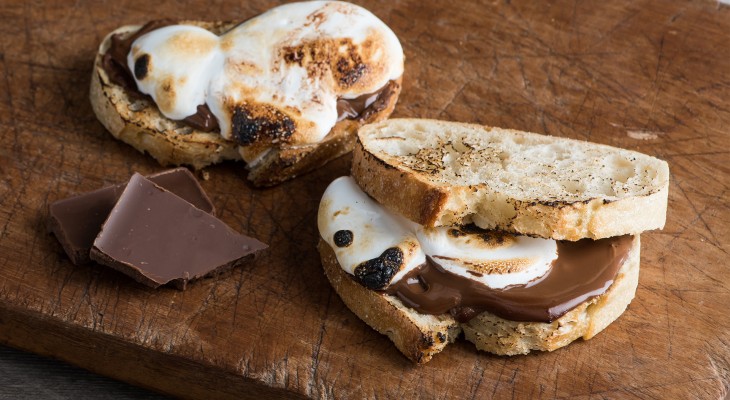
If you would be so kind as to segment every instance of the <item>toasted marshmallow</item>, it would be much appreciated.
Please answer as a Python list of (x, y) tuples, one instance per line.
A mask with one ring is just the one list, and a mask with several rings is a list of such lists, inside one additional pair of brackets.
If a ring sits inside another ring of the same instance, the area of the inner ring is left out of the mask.
[[(337, 98), (349, 99), (375, 92), (402, 75), (404, 58), (401, 45), (394, 33), (378, 18), (363, 8), (349, 3), (334, 1), (314, 1), (287, 4), (272, 9), (241, 24), (219, 37), (200, 28), (185, 26), (174, 26), (158, 29), (140, 37), (133, 44), (128, 60), (129, 69), (135, 72), (138, 61), (145, 53), (153, 68), (143, 77), (134, 76), (141, 92), (152, 95), (164, 116), (173, 119), (181, 119), (195, 113), (198, 105), (207, 104), (220, 125), (221, 135), (245, 146), (257, 143), (302, 145), (320, 142), (337, 123)], [(179, 40), (190, 36), (195, 53), (188, 55)]]
[(557, 256), (557, 245), (554, 240), (511, 235), (499, 232), (476, 232), (451, 227), (421, 228), (417, 232), (418, 239), (426, 254), (430, 255), (441, 266), (449, 272), (480, 282), (492, 288), (499, 289), (512, 285), (522, 285), (546, 275)]
[(363, 275), (374, 274), (371, 284), (365, 285), (374, 289), (382, 289), (425, 262), (425, 257), (414, 232), (415, 224), (386, 210), (362, 191), (351, 177), (340, 177), (332, 182), (326, 190), (321, 201), (318, 214), (318, 227), (321, 236), (334, 251), (340, 265), (346, 272), (359, 278)]
[(139, 90), (153, 98), (161, 112), (168, 118), (179, 120), (196, 113), (198, 105), (204, 104), (207, 98), (209, 83), (213, 73), (220, 70), (223, 64), (223, 54), (220, 49), (218, 36), (204, 29), (192, 26), (175, 25), (161, 28), (140, 37), (133, 44), (127, 58), (128, 68), (132, 71)]
[(448, 271), (497, 289), (513, 285), (524, 285), (541, 278), (550, 270), (552, 263), (557, 257), (557, 245), (554, 240), (510, 235), (505, 233), (489, 232), (450, 227), (426, 228), (391, 212), (365, 194), (351, 177), (341, 177), (332, 182), (325, 192), (321, 201), (318, 216), (318, 228), (322, 237), (334, 251), (340, 265), (346, 272), (358, 278), (358, 268), (368, 263), (377, 264), (388, 249), (397, 248), (404, 254), (403, 261), (395, 273), (380, 286), (371, 288), (382, 289), (399, 280), (406, 274), (424, 263), (427, 255)]

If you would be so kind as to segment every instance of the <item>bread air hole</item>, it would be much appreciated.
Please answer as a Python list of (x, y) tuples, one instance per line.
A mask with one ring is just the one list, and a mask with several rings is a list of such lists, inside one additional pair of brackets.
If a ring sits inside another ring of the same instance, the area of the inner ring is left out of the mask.
[(614, 178), (617, 182), (624, 183), (628, 181), (632, 177), (636, 174), (636, 172), (632, 163), (624, 158), (619, 156), (612, 156), (607, 164), (613, 169), (613, 174)]
[(572, 194), (581, 194), (586, 191), (586, 187), (584, 183), (578, 181), (574, 181), (561, 181), (561, 185), (566, 192)]

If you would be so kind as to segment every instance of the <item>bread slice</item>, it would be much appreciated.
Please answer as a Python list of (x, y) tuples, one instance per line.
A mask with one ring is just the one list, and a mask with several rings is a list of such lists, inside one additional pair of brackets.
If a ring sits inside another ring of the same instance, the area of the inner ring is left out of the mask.
[(387, 335), (401, 352), (414, 362), (423, 363), (428, 361), (454, 339), (462, 329), (466, 339), (474, 343), (478, 349), (500, 355), (526, 354), (533, 350), (552, 351), (567, 345), (579, 338), (590, 339), (604, 329), (621, 315), (633, 298), (638, 284), (640, 257), (640, 237), (635, 236), (632, 246), (611, 287), (603, 294), (583, 303), (551, 323), (509, 321), (484, 311), (465, 324), (459, 324), (448, 314), (436, 316), (421, 314), (403, 305), (396, 297), (370, 290), (355, 282), (353, 278), (340, 267), (330, 246), (321, 239), (318, 246), (326, 275), (342, 300), (357, 316), (380, 333)]
[(388, 336), (402, 353), (412, 361), (420, 364), (428, 362), (433, 356), (441, 351), (448, 343), (453, 342), (462, 330), (451, 315), (447, 314), (437, 316), (421, 314), (407, 307), (396, 297), (380, 293), (366, 288), (358, 283), (341, 268), (331, 247), (321, 239), (318, 246), (326, 276), (347, 307), (375, 330)]
[(597, 239), (641, 232), (663, 227), (666, 219), (669, 173), (667, 162), (636, 152), (582, 141), (470, 124), (420, 119), (393, 119), (361, 127), (353, 158), (352, 174), (362, 189), (388, 208), (420, 224), (428, 226), (447, 226), (473, 223), (484, 229), (494, 229), (561, 240)]
[[(162, 165), (187, 165), (197, 169), (228, 160), (242, 160), (248, 151), (234, 142), (222, 138), (219, 133), (196, 130), (182, 122), (168, 119), (160, 112), (152, 100), (135, 98), (122, 88), (112, 82), (102, 66), (102, 58), (110, 46), (111, 38), (114, 34), (131, 35), (141, 26), (126, 26), (117, 29), (105, 37), (98, 50), (91, 78), (90, 97), (92, 107), (98, 119), (114, 137), (153, 157)], [(271, 186), (317, 168), (329, 161), (351, 151), (355, 142), (355, 132), (361, 125), (383, 120), (392, 113), (400, 93), (402, 81), (400, 77), (393, 86), (390, 96), (385, 99), (376, 112), (369, 113), (365, 118), (354, 120), (346, 119), (338, 122), (324, 139), (317, 144), (276, 147), (246, 167), (250, 170), (248, 178), (257, 186)], [(192, 21), (179, 21), (180, 24), (199, 26), (216, 34), (221, 34), (234, 27), (236, 23)]]

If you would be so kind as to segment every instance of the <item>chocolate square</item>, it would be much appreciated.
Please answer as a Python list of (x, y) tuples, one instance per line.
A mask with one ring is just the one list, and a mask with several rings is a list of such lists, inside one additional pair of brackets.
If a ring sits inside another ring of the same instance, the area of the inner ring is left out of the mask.
[[(101, 228), (126, 186), (126, 183), (110, 186), (87, 193), (53, 202), (49, 207), (50, 220), (49, 229), (56, 237), (73, 263), (77, 265), (85, 264), (91, 261), (89, 255), (93, 243)], [(193, 175), (185, 168), (177, 168), (149, 176), (150, 180), (181, 197), (207, 213), (215, 214), (215, 208)]]
[(267, 246), (255, 239), (239, 234), (218, 219), (136, 173), (130, 180), (95, 240), (91, 252), (91, 259), (118, 270), (151, 287), (170, 283), (183, 290), (188, 281), (209, 275), (214, 272), (233, 267)]

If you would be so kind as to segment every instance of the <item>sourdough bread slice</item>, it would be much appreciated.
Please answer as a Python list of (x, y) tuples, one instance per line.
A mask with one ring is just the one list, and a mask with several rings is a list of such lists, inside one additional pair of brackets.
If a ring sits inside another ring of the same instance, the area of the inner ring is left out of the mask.
[[(195, 129), (180, 121), (170, 120), (163, 115), (151, 99), (133, 97), (123, 88), (113, 83), (103, 67), (102, 58), (109, 48), (113, 34), (131, 35), (142, 27), (126, 26), (117, 29), (105, 37), (98, 50), (91, 78), (90, 97), (92, 107), (98, 119), (114, 137), (153, 157), (162, 165), (187, 165), (197, 169), (228, 160), (248, 160), (249, 179), (257, 186), (271, 186), (315, 169), (334, 159), (351, 151), (355, 142), (355, 133), (361, 125), (384, 120), (392, 113), (400, 93), (402, 78), (395, 80), (387, 97), (382, 99), (376, 110), (359, 119), (344, 119), (338, 122), (321, 142), (309, 145), (291, 146), (283, 144), (271, 148), (267, 153), (258, 153), (225, 139), (217, 132), (206, 132)], [(198, 26), (219, 35), (234, 27), (236, 23), (192, 21), (179, 21), (180, 24)]]
[(603, 294), (583, 303), (551, 323), (509, 321), (486, 312), (481, 313), (467, 323), (459, 324), (448, 313), (438, 316), (421, 314), (405, 306), (395, 297), (368, 289), (358, 283), (340, 267), (330, 246), (321, 239), (318, 246), (326, 275), (343, 302), (361, 319), (377, 331), (388, 336), (405, 356), (417, 363), (425, 363), (456, 338), (462, 328), (466, 339), (474, 343), (478, 349), (500, 355), (526, 354), (535, 350), (552, 351), (565, 346), (579, 338), (590, 339), (604, 329), (623, 313), (633, 298), (638, 284), (640, 257), (640, 237), (635, 235), (632, 246), (611, 287)]
[(420, 364), (428, 362), (433, 356), (441, 351), (448, 343), (453, 342), (462, 330), (450, 314), (434, 316), (421, 314), (405, 306), (398, 298), (368, 289), (358, 283), (341, 268), (331, 247), (321, 239), (318, 248), (326, 275), (335, 290), (350, 310), (379, 333), (387, 335), (404, 355), (412, 361)]
[(638, 234), (644, 231), (663, 227), (666, 219), (669, 173), (667, 162), (637, 152), (582, 141), (470, 124), (420, 119), (393, 119), (360, 128), (353, 159), (352, 174), (363, 190), (390, 209), (420, 224), (428, 226), (447, 226), (473, 223), (482, 228), (500, 230), (561, 240), (597, 239), (628, 234)]

